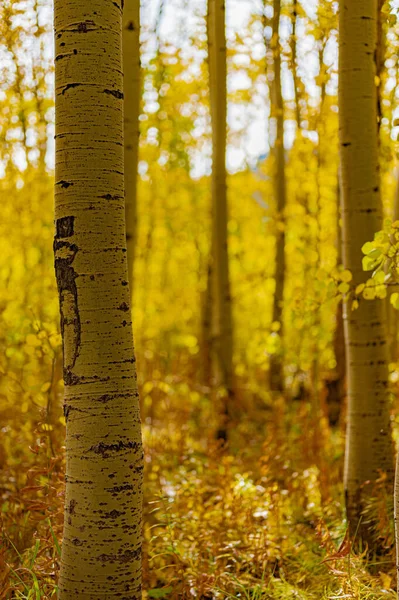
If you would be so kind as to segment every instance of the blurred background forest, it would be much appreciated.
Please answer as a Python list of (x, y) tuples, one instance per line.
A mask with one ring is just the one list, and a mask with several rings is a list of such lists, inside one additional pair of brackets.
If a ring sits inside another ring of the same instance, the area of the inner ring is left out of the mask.
[[(271, 54), (273, 3), (256, 0), (231, 0), (226, 7), (228, 88), (228, 234), (234, 334), (235, 425), (226, 451), (216, 436), (223, 392), (207, 371), (206, 296), (211, 237), (211, 132), (205, 2), (201, 0), (145, 0), (142, 7), (141, 40), (142, 87), (138, 197), (138, 237), (134, 279), (133, 320), (145, 448), (144, 595), (149, 598), (276, 598), (394, 598), (395, 572), (393, 553), (392, 501), (377, 484), (370, 508), (379, 525), (376, 534), (388, 548), (384, 561), (375, 570), (345, 544), (346, 526), (342, 501), (345, 409), (343, 342), (341, 300), (347, 281), (339, 250), (337, 1), (325, 0), (283, 0), (279, 33), (283, 106), (276, 109), (270, 94), (273, 69)], [(0, 223), (0, 427), (0, 498), (1, 505), (0, 598), (51, 598), (55, 593), (63, 515), (64, 416), (62, 410), (62, 352), (52, 246), (54, 134), (52, 7), (47, 0), (2, 0), (0, 7), (0, 181), (2, 204)], [(399, 1), (381, 2), (381, 53), (378, 77), (381, 186), (386, 218), (399, 214), (397, 183), (399, 116), (398, 25)], [(283, 109), (287, 197), (283, 221), (278, 210), (274, 184), (276, 124)], [(273, 318), (276, 242), (282, 227), (285, 232), (284, 336)], [(269, 366), (276, 356), (284, 364), (284, 394), (269, 390)], [(399, 378), (396, 322), (391, 337), (390, 378), (394, 389)], [(392, 417), (396, 439), (399, 431), (396, 412)]]

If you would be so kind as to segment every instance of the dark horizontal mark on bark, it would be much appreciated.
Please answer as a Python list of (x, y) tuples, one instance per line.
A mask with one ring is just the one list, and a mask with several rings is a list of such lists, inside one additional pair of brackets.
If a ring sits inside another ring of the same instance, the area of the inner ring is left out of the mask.
[(345, 142), (347, 143), (342, 143), (342, 146), (345, 147), (351, 146), (351, 143), (349, 142)]
[(104, 89), (104, 93), (112, 96), (118, 99), (123, 99), (124, 97), (124, 93), (118, 90), (112, 90)]
[(114, 394), (105, 394), (94, 400), (98, 401), (96, 402), (106, 403), (119, 398), (123, 398), (121, 399), (134, 397), (137, 395), (134, 393), (126, 393), (124, 394), (116, 393)]
[(117, 195), (112, 195), (108, 193), (97, 197), (99, 198), (109, 200), (122, 200), (124, 199), (123, 196)]
[[(134, 364), (136, 360), (133, 356), (133, 358), (116, 361), (111, 361), (107, 364), (125, 364), (127, 363)], [(127, 324), (127, 322), (125, 321), (123, 321), (125, 327)]]
[(105, 458), (109, 457), (109, 452), (115, 452), (117, 453), (121, 451), (132, 449), (136, 451), (142, 446), (137, 442), (130, 441), (128, 442), (119, 441), (118, 443), (108, 444), (102, 442), (92, 447), (88, 450), (100, 455), (101, 455)]
[(72, 479), (66, 475), (65, 476), (65, 482), (67, 482), (71, 484), (79, 484), (79, 485), (83, 484), (87, 484), (92, 485), (94, 482), (91, 480), (86, 480)]
[(78, 87), (82, 85), (81, 83), (69, 83), (71, 84), (67, 84), (62, 90), (62, 95), (63, 95), (69, 90)]
[(116, 562), (127, 563), (138, 559), (141, 555), (141, 547), (136, 550), (129, 550), (122, 554), (103, 554), (98, 557), (98, 560), (102, 562)]
[(87, 21), (81, 22), (79, 23), (77, 29), (73, 29), (69, 31), (77, 31), (81, 33), (86, 33), (89, 31), (88, 27), (91, 26), (95, 26), (95, 25), (94, 21), (90, 20), (85, 20)]
[(80, 376), (73, 373), (68, 369), (64, 369), (64, 383), (67, 385), (85, 385), (93, 383), (102, 383), (110, 381), (110, 376), (105, 377), (101, 378), (100, 376), (96, 375), (90, 377)]
[(124, 311), (125, 312), (129, 311), (129, 305), (128, 307), (127, 303), (123, 302), (118, 308), (118, 310)]
[(108, 519), (114, 519), (125, 514), (124, 512), (116, 510), (112, 510), (111, 512), (105, 514), (104, 517), (104, 518)]
[(62, 187), (60, 188), (64, 188), (67, 189), (69, 187), (75, 185), (71, 182), (69, 182), (64, 180), (60, 180), (58, 183), (57, 181), (55, 185), (58, 185)]
[(108, 488), (105, 488), (106, 490), (107, 491), (115, 493), (120, 493), (118, 492), (133, 490), (133, 485), (129, 484), (125, 484), (125, 485)]

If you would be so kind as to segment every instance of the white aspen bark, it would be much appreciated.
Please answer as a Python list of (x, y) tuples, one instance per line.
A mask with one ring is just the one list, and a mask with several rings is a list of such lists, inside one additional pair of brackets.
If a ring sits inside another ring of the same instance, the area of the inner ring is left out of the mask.
[[(375, 82), (376, 66), (375, 61), (377, 41), (377, 0), (363, 0), (357, 3), (350, 0), (340, 0), (339, 9), (340, 46), (339, 71), (340, 148), (342, 179), (343, 256), (344, 266), (352, 272), (354, 286), (364, 281), (365, 275), (362, 269), (362, 245), (373, 238), (375, 232), (381, 228), (382, 216), (378, 162), (377, 93)], [(388, 483), (393, 479), (393, 454), (390, 421), (388, 374), (388, 350), (386, 332), (385, 302), (361, 300), (359, 310), (352, 311), (350, 300), (344, 307), (348, 386), (348, 405), (345, 468), (344, 480), (348, 518), (352, 534), (356, 531), (373, 484), (382, 471), (387, 473)], [(365, 525), (359, 528), (358, 536), (369, 540), (369, 530)]]
[[(273, 55), (273, 68), (274, 78), (270, 86), (271, 110), (271, 118), (275, 120), (276, 126), (276, 138), (273, 150), (275, 162), (274, 173), (274, 186), (277, 216), (276, 239), (275, 280), (276, 284), (273, 302), (273, 312), (272, 317), (273, 323), (279, 323), (279, 334), (282, 340), (284, 336), (283, 317), (283, 308), (285, 281), (285, 212), (287, 191), (286, 186), (284, 136), (284, 104), (281, 83), (281, 48), (279, 38), (279, 31), (281, 8), (281, 0), (273, 0), (273, 19), (271, 48)], [(272, 391), (282, 391), (284, 387), (283, 364), (283, 358), (280, 354), (271, 356), (269, 384)]]
[(56, 121), (55, 212), (56, 229), (54, 243), (55, 265), (59, 296), (64, 359), (66, 438), (66, 482), (65, 515), (59, 586), (59, 600), (139, 600), (141, 596), (141, 526), (143, 456), (133, 343), (126, 255), (124, 190), (122, 34), (122, 1), (87, 0), (54, 0)]
[(125, 167), (125, 195), (126, 217), (126, 231), (128, 262), (128, 269), (130, 290), (132, 295), (134, 291), (134, 268), (137, 238), (137, 192), (139, 145), (139, 121), (141, 86), (140, 43), (140, 0), (125, 0), (123, 11), (123, 59), (124, 81), (124, 135)]

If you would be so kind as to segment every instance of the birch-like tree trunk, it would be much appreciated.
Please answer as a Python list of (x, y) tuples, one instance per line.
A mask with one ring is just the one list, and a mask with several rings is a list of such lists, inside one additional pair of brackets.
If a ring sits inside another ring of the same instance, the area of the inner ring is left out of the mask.
[(212, 345), (215, 356), (216, 368), (224, 393), (222, 421), (219, 434), (221, 438), (227, 437), (227, 428), (230, 417), (233, 394), (233, 339), (232, 310), (230, 288), (227, 227), (228, 221), (226, 171), (227, 88), (226, 42), (225, 33), (225, 0), (208, 0), (208, 32), (211, 110), (213, 151), (212, 188), (212, 280), (213, 289)]
[[(391, 294), (399, 291), (399, 286), (395, 284), (394, 286), (391, 286), (388, 292), (387, 302), (388, 318), (388, 333), (390, 352), (390, 361), (393, 363), (397, 363), (399, 358), (398, 355), (398, 311), (392, 305), (390, 300)], [(393, 223), (399, 219), (399, 169), (397, 169), (396, 176), (396, 185), (392, 216)]]
[[(363, 0), (357, 3), (350, 0), (339, 0), (339, 26), (340, 32), (339, 55), (339, 76), (340, 148), (342, 180), (343, 255), (344, 266), (352, 272), (354, 287), (365, 280), (365, 274), (362, 270), (362, 245), (373, 238), (375, 232), (381, 228), (382, 214), (378, 161), (377, 92), (375, 81), (376, 67), (375, 61), (377, 42), (377, 0)], [(387, 474), (389, 484), (393, 480), (393, 453), (390, 422), (388, 376), (388, 349), (386, 333), (386, 311), (384, 302), (361, 300), (359, 310), (352, 311), (350, 299), (344, 308), (348, 387), (348, 412), (344, 484), (346, 497), (347, 514), (352, 535), (359, 526), (358, 536), (370, 541), (370, 526), (361, 525), (362, 514), (373, 484), (383, 471)]]
[(143, 461), (127, 267), (124, 194), (122, 32), (122, 3), (97, 0), (54, 0), (55, 43), (56, 145), (55, 168), (55, 268), (59, 295), (64, 361), (66, 440), (66, 487), (64, 528), (59, 585), (59, 600), (109, 600), (113, 599), (138, 600), (141, 596), (141, 543), (142, 477)]
[(292, 69), (293, 83), (294, 87), (295, 105), (295, 112), (297, 127), (297, 133), (301, 128), (301, 112), (300, 103), (299, 84), (299, 80), (297, 71), (298, 67), (297, 46), (297, 31), (298, 9), (298, 0), (292, 0), (292, 11), (291, 15), (292, 27), (292, 34), (290, 38)]
[(133, 294), (134, 282), (134, 268), (137, 238), (137, 190), (139, 147), (139, 119), (141, 88), (140, 41), (140, 0), (125, 0), (123, 11), (123, 60), (124, 82), (124, 139), (125, 161), (125, 195), (126, 217), (126, 230), (129, 282), (131, 294)]
[[(284, 141), (284, 104), (281, 83), (281, 49), (279, 35), (279, 30), (281, 10), (281, 0), (273, 0), (273, 15), (271, 48), (273, 59), (273, 79), (269, 84), (271, 106), (270, 115), (275, 124), (275, 138), (273, 150), (274, 160), (274, 190), (276, 206), (276, 228), (275, 291), (273, 301), (273, 310), (272, 319), (274, 323), (279, 325), (279, 334), (282, 341), (284, 336), (283, 319), (283, 307), (285, 280), (285, 226), (286, 188), (285, 158)], [(272, 391), (282, 391), (284, 386), (283, 365), (282, 354), (271, 355), (270, 362), (269, 384)]]

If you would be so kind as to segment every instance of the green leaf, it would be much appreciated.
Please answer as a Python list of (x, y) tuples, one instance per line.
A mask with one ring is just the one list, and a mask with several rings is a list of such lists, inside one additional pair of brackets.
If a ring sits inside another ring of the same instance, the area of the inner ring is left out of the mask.
[(399, 293), (396, 293), (396, 292), (392, 294), (390, 298), (390, 302), (395, 309), (399, 310)]
[(158, 599), (167, 598), (169, 594), (173, 591), (173, 587), (169, 587), (165, 588), (155, 588), (151, 590), (148, 591), (148, 597)]
[(51, 534), (57, 551), (58, 556), (61, 556), (61, 548), (58, 541), (56, 536), (53, 530), (51, 523), (50, 518), (48, 518), (48, 522)]
[(380, 284), (384, 283), (385, 279), (385, 273), (381, 270), (377, 271), (373, 277), (374, 281), (378, 284)]
[(362, 246), (362, 250), (363, 254), (367, 255), (375, 249), (375, 247), (373, 243), (371, 242), (367, 242)]
[(370, 256), (364, 256), (362, 260), (362, 266), (364, 271), (372, 271), (377, 265), (377, 263), (375, 259), (368, 257)]
[(339, 292), (343, 294), (345, 294), (349, 291), (350, 287), (348, 283), (344, 282), (342, 282), (338, 287)]

